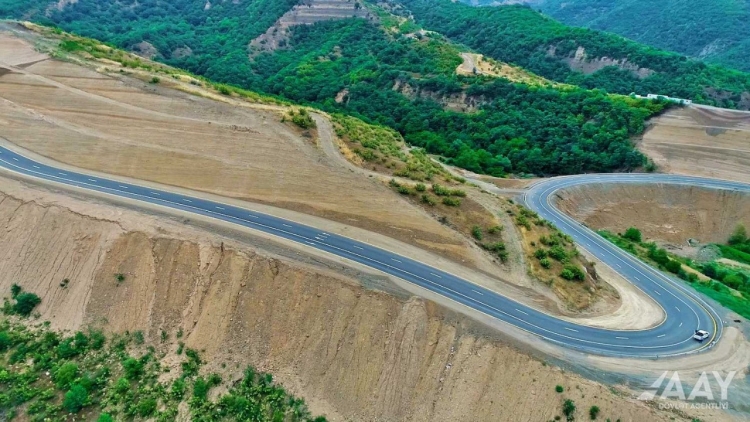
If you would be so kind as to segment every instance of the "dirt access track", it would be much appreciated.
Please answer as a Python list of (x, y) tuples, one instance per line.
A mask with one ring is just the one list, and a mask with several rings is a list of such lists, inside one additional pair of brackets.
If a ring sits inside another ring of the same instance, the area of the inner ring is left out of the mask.
[(750, 112), (737, 111), (704, 106), (691, 106), (672, 110), (650, 121), (648, 129), (638, 144), (638, 148), (655, 162), (660, 172), (733, 180), (750, 183)]

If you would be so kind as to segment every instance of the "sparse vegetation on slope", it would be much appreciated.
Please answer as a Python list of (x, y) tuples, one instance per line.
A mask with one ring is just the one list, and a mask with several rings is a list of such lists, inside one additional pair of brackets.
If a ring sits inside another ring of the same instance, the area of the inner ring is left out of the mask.
[[(363, 167), (369, 169), (398, 177), (402, 177), (421, 182), (426, 181), (432, 181), (437, 175), (442, 179), (451, 179), (450, 174), (428, 157), (423, 149), (415, 148), (408, 151), (405, 142), (399, 133), (389, 128), (378, 125), (368, 124), (361, 120), (353, 117), (337, 113), (332, 115), (331, 119), (337, 136), (345, 143), (344, 147), (358, 157), (357, 163)], [(345, 154), (352, 160), (351, 154)]]
[[(311, 416), (303, 400), (291, 396), (281, 387), (275, 384), (271, 375), (258, 372), (248, 366), (239, 382), (229, 384), (217, 374), (202, 374), (201, 367), (203, 363), (197, 350), (187, 349), (178, 374), (171, 375), (171, 368), (162, 364), (165, 354), (157, 354), (153, 347), (143, 348), (143, 332), (136, 332), (107, 338), (99, 331), (79, 332), (66, 336), (50, 330), (47, 324), (29, 327), (5, 318), (0, 323), (0, 414), (9, 419), (16, 417), (33, 421), (82, 419), (100, 421), (146, 419), (173, 422), (180, 412), (179, 405), (184, 402), (193, 421), (243, 420), (266, 421), (305, 421), (324, 422), (325, 418)], [(209, 390), (224, 385), (227, 391), (209, 399)]]
[(581, 256), (572, 239), (534, 212), (522, 206), (509, 203), (507, 212), (513, 219), (522, 236), (523, 247), (529, 267), (529, 272), (532, 277), (548, 285), (569, 307), (579, 310), (585, 309), (594, 303), (601, 294), (601, 286), (593, 263), (589, 262)]
[[(509, 256), (502, 236), (503, 227), (499, 225), (497, 218), (475, 201), (467, 197), (466, 191), (460, 188), (452, 188), (435, 182), (430, 186), (421, 183), (413, 184), (404, 184), (393, 179), (389, 182), (389, 186), (408, 200), (424, 209), (441, 223), (450, 227), (462, 234), (495, 258), (504, 263)], [(455, 179), (452, 183), (456, 183)]]

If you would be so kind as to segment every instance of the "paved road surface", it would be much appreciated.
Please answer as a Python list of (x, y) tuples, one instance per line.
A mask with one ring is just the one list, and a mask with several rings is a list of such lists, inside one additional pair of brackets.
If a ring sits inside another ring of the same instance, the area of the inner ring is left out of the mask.
[[(675, 355), (693, 352), (709, 347), (721, 334), (721, 324), (717, 315), (694, 294), (676, 282), (642, 264), (555, 209), (549, 201), (556, 190), (573, 184), (607, 182), (681, 183), (716, 188), (750, 191), (750, 186), (712, 180), (662, 175), (613, 175), (555, 178), (536, 185), (524, 196), (527, 204), (545, 218), (553, 222), (578, 242), (655, 299), (665, 310), (667, 317), (659, 326), (646, 330), (611, 330), (578, 325), (531, 308), (458, 277), (410, 259), (349, 238), (329, 233), (291, 221), (225, 204), (171, 192), (60, 169), (37, 162), (0, 146), (0, 167), (25, 175), (211, 217), (265, 232), (349, 259), (403, 279), (555, 343), (589, 353), (618, 356), (649, 357)], [(712, 339), (701, 344), (691, 339), (694, 329), (708, 329), (713, 335)]]

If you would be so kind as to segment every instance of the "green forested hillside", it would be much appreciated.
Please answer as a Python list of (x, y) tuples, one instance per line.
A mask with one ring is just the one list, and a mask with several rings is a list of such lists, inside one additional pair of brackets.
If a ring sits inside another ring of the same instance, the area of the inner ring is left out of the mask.
[[(126, 48), (145, 40), (153, 44), (161, 54), (157, 58), (212, 79), (274, 94), (336, 112), (346, 112), (399, 130), (410, 143), (446, 157), (453, 163), (473, 171), (501, 175), (509, 173), (558, 174), (632, 169), (644, 165), (644, 157), (634, 149), (630, 139), (643, 131), (645, 119), (663, 109), (663, 104), (607, 95), (604, 91), (519, 85), (500, 78), (456, 76), (455, 69), (461, 62), (460, 49), (437, 34), (419, 32), (418, 26), (380, 11), (380, 25), (360, 19), (347, 19), (295, 27), (284, 49), (249, 56), (248, 44), (284, 12), (279, 3), (260, 0), (238, 3), (218, 2), (206, 12), (204, 0), (142, 0), (132, 3), (81, 0), (60, 10), (55, 9), (34, 18)], [(39, 5), (28, 1), (26, 9), (13, 10), (11, 16), (26, 16)], [(446, 104), (452, 101), (466, 104), (469, 112), (455, 111)], [(188, 56), (171, 54), (179, 48), (191, 50)]]
[[(646, 0), (530, 0), (530, 5), (569, 25), (580, 26), (612, 32), (642, 43), (746, 71), (750, 71), (750, 0), (664, 0), (660, 1)], [(494, 0), (466, 0), (474, 4), (492, 4)]]
[[(585, 87), (605, 89), (610, 92), (626, 93), (635, 92), (641, 94), (654, 93), (692, 99), (699, 102), (729, 107), (750, 108), (750, 74), (733, 71), (639, 44), (614, 35), (581, 28), (568, 27), (525, 6), (474, 7), (449, 0), (399, 0), (411, 10), (417, 22), (496, 59), (517, 64), (548, 78)], [(644, 71), (639, 74), (623, 66), (609, 66), (588, 75), (571, 69), (569, 63), (580, 46), (584, 49), (589, 63), (604, 57), (623, 61)], [(640, 16), (644, 24), (651, 21)]]

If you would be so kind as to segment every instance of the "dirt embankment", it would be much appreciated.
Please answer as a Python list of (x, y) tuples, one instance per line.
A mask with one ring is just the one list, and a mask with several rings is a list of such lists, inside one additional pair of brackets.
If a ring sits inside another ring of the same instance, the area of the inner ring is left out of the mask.
[(725, 242), (738, 223), (750, 224), (750, 196), (738, 192), (713, 190), (697, 187), (662, 185), (609, 184), (605, 185), (589, 185), (572, 188), (559, 193), (558, 206), (565, 212), (594, 229), (605, 229), (620, 234), (633, 225), (641, 230), (645, 238), (659, 240), (679, 245), (687, 245), (688, 239), (696, 239), (702, 243), (715, 242)]
[(652, 159), (658, 166), (661, 172), (719, 178), (750, 183), (750, 112), (745, 112), (694, 106), (672, 110), (650, 121), (650, 126), (637, 147)]
[[(433, 303), (413, 298), (406, 299), (367, 289), (319, 259), (308, 265), (297, 263), (254, 246), (168, 220), (94, 202), (73, 199), (0, 178), (0, 196), (0, 241), (5, 246), (0, 264), (0, 291), (8, 292), (13, 282), (41, 295), (40, 318), (51, 321), (54, 328), (74, 330), (91, 324), (112, 331), (143, 330), (148, 340), (172, 357), (177, 346), (174, 334), (182, 327), (186, 345), (200, 350), (208, 362), (205, 370), (220, 373), (227, 379), (237, 378), (247, 363), (270, 372), (291, 391), (306, 398), (313, 412), (326, 414), (330, 420), (443, 421), (463, 419), (504, 421), (550, 420), (560, 413), (563, 398), (572, 398), (578, 407), (578, 418), (584, 419), (589, 406), (598, 405), (604, 418), (638, 421), (690, 420), (675, 414), (657, 411), (625, 394), (544, 364), (488, 337), (484, 328)], [(167, 345), (158, 341), (162, 329), (170, 334)], [(714, 414), (702, 420), (722, 420), (723, 415)], [(125, 280), (119, 284), (113, 275), (125, 273)], [(565, 386), (565, 394), (554, 392), (557, 384)], [(66, 278), (71, 281), (64, 288), (60, 282)]]

